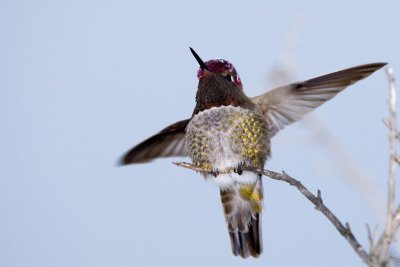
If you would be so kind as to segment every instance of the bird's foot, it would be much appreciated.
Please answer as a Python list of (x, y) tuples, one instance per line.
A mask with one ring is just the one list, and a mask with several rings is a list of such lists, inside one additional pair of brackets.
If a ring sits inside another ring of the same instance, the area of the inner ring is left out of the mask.
[(214, 170), (216, 171), (213, 170), (209, 172), (211, 173), (210, 174), (216, 178), (219, 174), (219, 170)]
[(243, 171), (243, 163), (239, 163), (237, 167), (235, 169), (234, 167), (234, 172), (240, 175), (242, 175)]

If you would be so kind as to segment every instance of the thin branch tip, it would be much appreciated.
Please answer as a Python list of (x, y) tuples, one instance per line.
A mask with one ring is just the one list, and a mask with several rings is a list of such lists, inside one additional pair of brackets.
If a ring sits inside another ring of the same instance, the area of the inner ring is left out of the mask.
[(319, 188), (317, 191), (317, 198), (320, 202), (321, 201), (322, 204), (321, 190)]

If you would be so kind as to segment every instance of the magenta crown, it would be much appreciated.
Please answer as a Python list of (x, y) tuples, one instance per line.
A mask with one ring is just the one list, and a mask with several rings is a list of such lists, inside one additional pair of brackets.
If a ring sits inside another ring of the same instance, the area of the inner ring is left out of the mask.
[[(213, 73), (221, 75), (225, 77), (231, 77), (233, 82), (241, 89), (242, 89), (242, 85), (241, 80), (234, 67), (233, 64), (226, 60), (222, 59), (211, 59), (213, 60), (206, 61), (205, 64), (207, 68), (207, 70)], [(204, 76), (204, 70), (200, 67), (197, 73), (197, 76), (199, 79)]]

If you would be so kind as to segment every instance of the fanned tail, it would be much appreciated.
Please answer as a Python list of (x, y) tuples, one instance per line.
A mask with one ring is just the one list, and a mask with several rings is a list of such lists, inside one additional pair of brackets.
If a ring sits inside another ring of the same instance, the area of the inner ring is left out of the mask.
[(234, 188), (226, 190), (221, 190), (220, 192), (226, 220), (228, 225), (228, 229), (231, 241), (232, 249), (232, 253), (236, 256), (241, 256), (242, 258), (246, 258), (250, 256), (257, 257), (261, 255), (262, 251), (261, 217), (262, 193), (261, 179), (253, 185), (238, 185)]

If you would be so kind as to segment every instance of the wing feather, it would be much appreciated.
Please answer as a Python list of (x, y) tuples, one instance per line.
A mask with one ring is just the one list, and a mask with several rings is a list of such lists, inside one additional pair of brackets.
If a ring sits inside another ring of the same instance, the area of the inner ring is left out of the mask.
[(120, 162), (121, 165), (131, 164), (138, 163), (143, 163), (148, 162), (156, 158), (163, 157), (182, 156), (186, 156), (186, 153), (184, 145), (185, 130), (188, 123), (191, 119), (187, 119), (178, 122), (169, 126), (162, 130), (157, 134), (145, 140), (137, 145), (131, 149), (121, 157)]
[(260, 96), (253, 97), (252, 100), (256, 105), (255, 109), (263, 114), (271, 130), (271, 137), (286, 126), (300, 119), (305, 115), (321, 105), (349, 86), (360, 80), (365, 78), (388, 63), (372, 63), (370, 64), (362, 65), (335, 72), (304, 81), (276, 88)]

